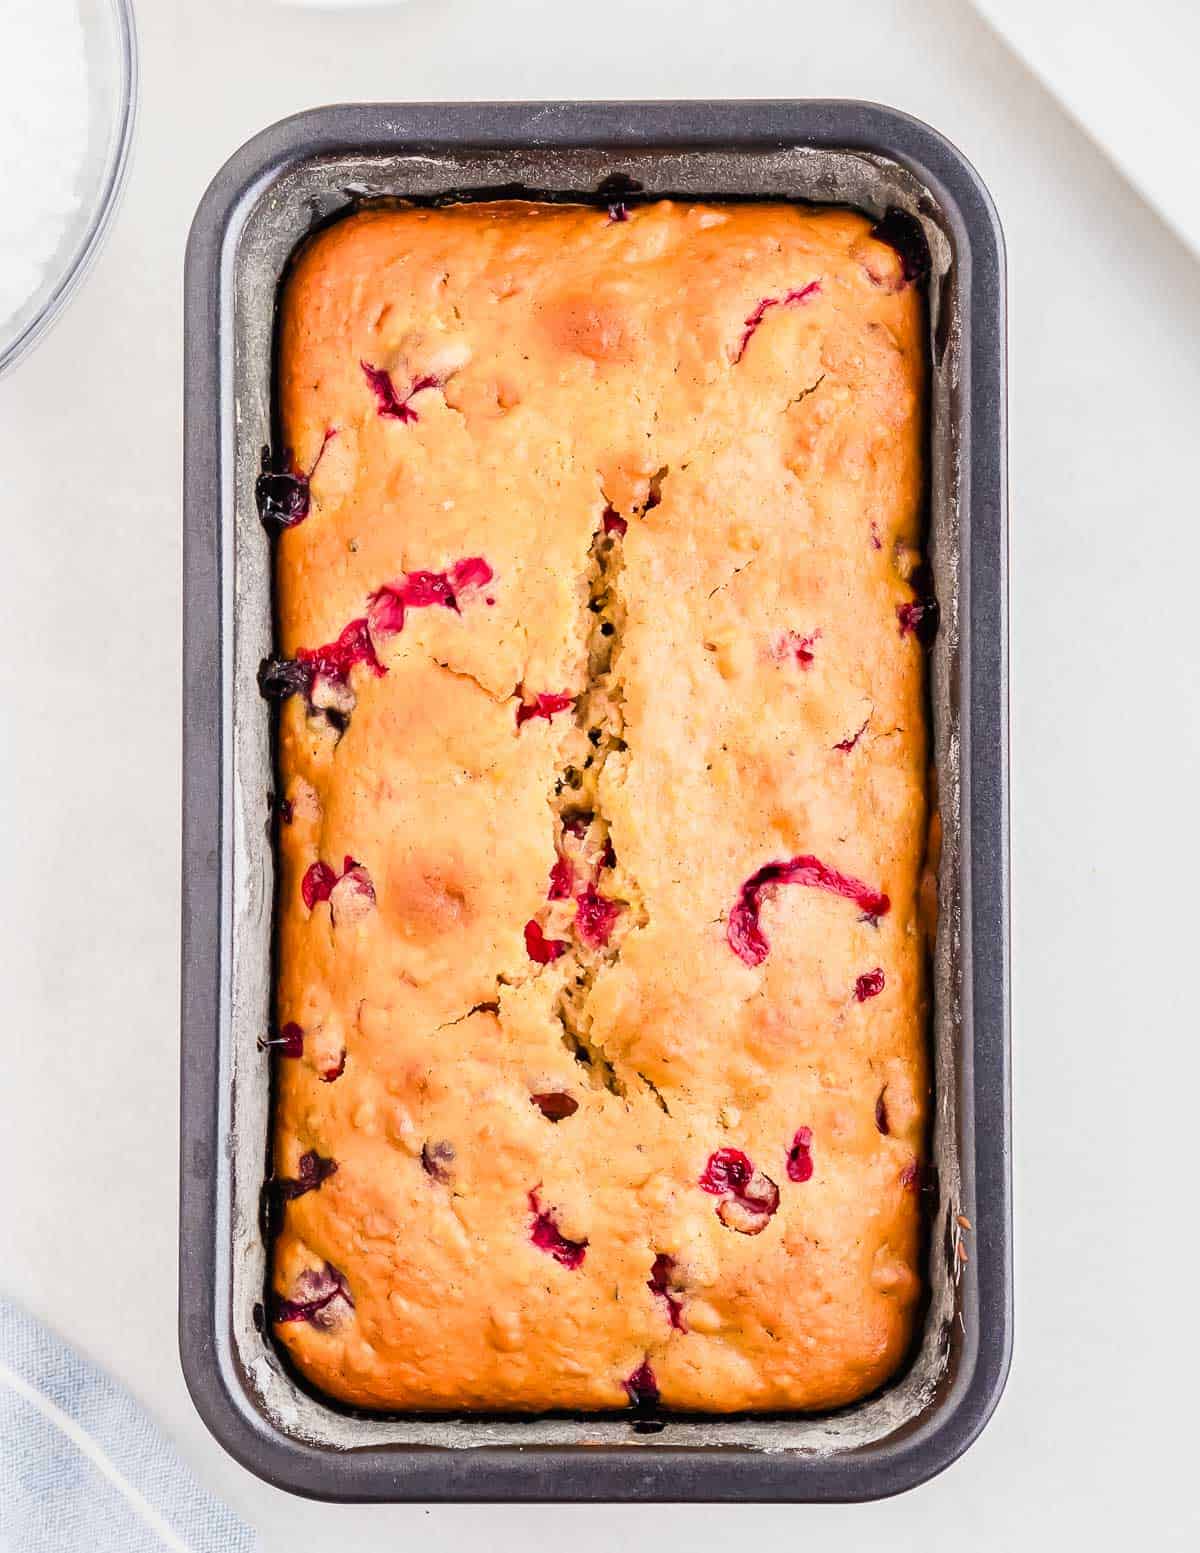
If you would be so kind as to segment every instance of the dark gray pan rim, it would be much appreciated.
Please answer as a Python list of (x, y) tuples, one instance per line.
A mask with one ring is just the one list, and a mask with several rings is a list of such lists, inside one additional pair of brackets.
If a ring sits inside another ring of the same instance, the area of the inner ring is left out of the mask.
[[(180, 1347), (185, 1377), (197, 1409), (216, 1438), (244, 1466), (279, 1487), (316, 1498), (353, 1501), (605, 1500), (839, 1502), (885, 1497), (926, 1481), (959, 1457), (987, 1422), (1004, 1387), (1012, 1344), (1008, 918), (1006, 349), (1003, 239), (988, 192), (963, 156), (932, 128), (891, 108), (848, 100), (658, 103), (346, 105), (317, 109), (274, 124), (241, 148), (217, 175), (200, 204), (189, 238), (186, 269), (184, 509), (184, 695)], [(301, 161), (344, 153), (526, 149), (753, 151), (795, 146), (863, 152), (907, 167), (930, 192), (953, 248), (964, 329), (960, 347), (960, 621), (963, 1031), (956, 1064), (963, 1200), (989, 1205), (972, 1236), (963, 1290), (977, 1318), (965, 1332), (953, 1377), (923, 1414), (882, 1440), (838, 1454), (656, 1445), (652, 1435), (614, 1446), (482, 1445), (462, 1450), (398, 1445), (330, 1449), (287, 1435), (259, 1411), (233, 1350), (230, 1307), (229, 1096), (222, 1084), (230, 944), (223, 884), (233, 841), (223, 820), (223, 794), (230, 777), (226, 698), (230, 650), (222, 589), (222, 514), (231, 508), (234, 428), (223, 416), (232, 361), (225, 325), (230, 244), (246, 211), (273, 181)]]

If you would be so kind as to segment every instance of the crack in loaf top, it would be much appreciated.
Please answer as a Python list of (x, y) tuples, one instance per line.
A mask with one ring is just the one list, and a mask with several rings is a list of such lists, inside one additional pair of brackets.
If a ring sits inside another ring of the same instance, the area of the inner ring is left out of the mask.
[(906, 1351), (915, 1307), (926, 1085), (923, 1032), (927, 933), (924, 655), (936, 608), (920, 565), (922, 302), (909, 265), (856, 214), (772, 205), (658, 203), (624, 211), (515, 203), (360, 213), (322, 232), (300, 253), (282, 298), (278, 385), (283, 438), (262, 488), (276, 547), (277, 644), (261, 682), (279, 701), (278, 982), (270, 1049), (280, 1071), (273, 1169), (282, 1189), (272, 1275), (279, 1338), (315, 1384), (354, 1404), (389, 1408), (778, 1409), (835, 1407), (882, 1384)]

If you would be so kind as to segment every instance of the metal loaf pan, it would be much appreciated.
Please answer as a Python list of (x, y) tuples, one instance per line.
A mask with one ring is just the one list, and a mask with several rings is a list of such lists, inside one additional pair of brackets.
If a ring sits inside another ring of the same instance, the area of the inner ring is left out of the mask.
[[(929, 1478), (962, 1452), (986, 1422), (1004, 1385), (1012, 1340), (1008, 1032), (1005, 339), (1002, 236), (987, 192), (961, 154), (930, 128), (894, 110), (845, 100), (773, 102), (333, 106), (275, 124), (233, 155), (203, 197), (190, 235), (186, 271), (184, 782), (180, 1346), (187, 1383), (207, 1425), (237, 1460), (275, 1485), (312, 1496), (348, 1500), (861, 1500), (897, 1492)], [(937, 1168), (926, 1268), (930, 1294), (919, 1341), (905, 1370), (874, 1398), (827, 1416), (671, 1417), (653, 1434), (618, 1416), (356, 1416), (304, 1390), (260, 1327), (267, 1259), (257, 1212), (267, 1159), (269, 1071), (258, 1042), (270, 1019), (273, 864), (267, 809), (272, 780), (269, 710), (257, 691), (256, 670), (271, 646), (271, 556), (252, 498), (259, 449), (271, 439), (272, 345), (277, 285), (289, 255), (310, 229), (367, 198), (517, 190), (603, 199), (611, 183), (657, 195), (793, 198), (915, 213), (930, 240), (930, 546), (943, 622), (932, 656), (932, 714), (943, 844), (935, 969), (933, 1153)]]

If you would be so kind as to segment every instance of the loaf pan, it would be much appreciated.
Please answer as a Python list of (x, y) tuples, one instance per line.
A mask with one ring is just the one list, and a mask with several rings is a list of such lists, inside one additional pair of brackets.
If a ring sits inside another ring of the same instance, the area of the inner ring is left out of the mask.
[[(212, 1432), (242, 1464), (277, 1486), (315, 1497), (348, 1500), (592, 1500), (849, 1501), (886, 1496), (926, 1480), (961, 1454), (990, 1416), (1007, 1376), (1012, 1321), (1008, 1034), (1005, 339), (1002, 236), (987, 192), (962, 155), (928, 126), (889, 108), (848, 101), (333, 106), (286, 119), (251, 140), (219, 171), (195, 215), (186, 258), (183, 892), (180, 1348), (191, 1396)], [(272, 440), (272, 351), (277, 288), (289, 255), (311, 229), (374, 197), (475, 197), (493, 192), (608, 199), (659, 195), (786, 198), (853, 205), (877, 217), (897, 207), (921, 221), (929, 247), (930, 446), (929, 544), (943, 620), (932, 654), (931, 707), (943, 841), (934, 982), (934, 1111), (925, 1318), (907, 1368), (873, 1398), (831, 1414), (668, 1418), (649, 1433), (624, 1416), (359, 1416), (309, 1392), (287, 1367), (261, 1320), (268, 1261), (258, 1210), (268, 1154), (269, 1063), (259, 1044), (271, 1016), (272, 883), (270, 714), (255, 677), (271, 646), (271, 555), (252, 494), (261, 447)]]

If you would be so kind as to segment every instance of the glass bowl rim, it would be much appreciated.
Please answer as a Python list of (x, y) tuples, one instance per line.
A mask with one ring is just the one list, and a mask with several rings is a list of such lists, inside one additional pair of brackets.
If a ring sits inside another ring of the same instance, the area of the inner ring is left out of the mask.
[(138, 105), (138, 53), (136, 27), (131, 0), (102, 0), (109, 10), (115, 34), (118, 71), (115, 131), (103, 175), (93, 199), (87, 226), (54, 285), (37, 312), (10, 341), (0, 341), (0, 377), (40, 340), (61, 314), (99, 252), (120, 199), (128, 169)]

